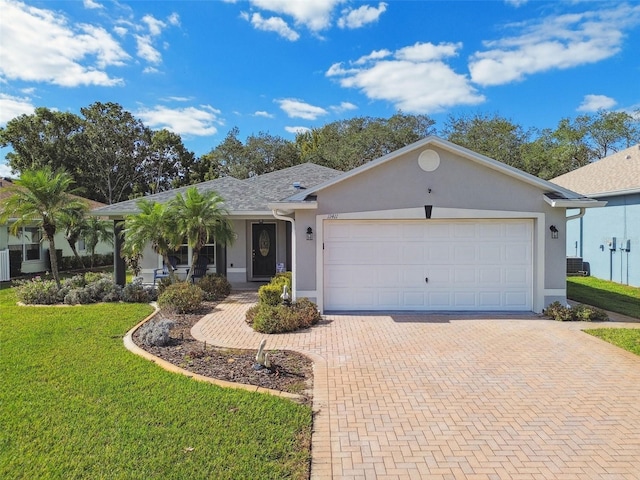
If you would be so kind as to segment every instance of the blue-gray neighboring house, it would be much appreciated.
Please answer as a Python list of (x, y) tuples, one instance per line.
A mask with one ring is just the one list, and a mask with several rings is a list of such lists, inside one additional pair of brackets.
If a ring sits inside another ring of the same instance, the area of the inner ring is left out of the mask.
[[(567, 248), (568, 264), (571, 265), (573, 259), (582, 259), (585, 263), (584, 269), (589, 271), (592, 276), (624, 284), (640, 287), (640, 144), (621, 151), (551, 180), (555, 184), (595, 199), (608, 202), (606, 207), (586, 210), (584, 216), (567, 221)], [(567, 211), (568, 216), (578, 211)]]

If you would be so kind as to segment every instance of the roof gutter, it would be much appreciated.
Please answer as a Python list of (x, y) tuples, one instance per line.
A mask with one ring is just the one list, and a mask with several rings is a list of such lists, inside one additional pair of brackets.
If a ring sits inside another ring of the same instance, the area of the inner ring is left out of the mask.
[[(291, 267), (292, 273), (292, 301), (296, 301), (297, 294), (296, 265), (296, 237), (295, 222), (294, 218), (288, 216), (283, 212), (277, 209), (273, 209), (272, 212), (274, 218), (281, 220), (286, 221), (291, 223), (291, 228), (292, 236), (291, 240), (292, 258), (291, 257), (292, 263)], [(292, 213), (291, 211), (286, 213)]]
[(585, 215), (586, 211), (586, 207), (580, 207), (579, 209), (579, 213), (566, 217), (566, 221), (581, 218)]

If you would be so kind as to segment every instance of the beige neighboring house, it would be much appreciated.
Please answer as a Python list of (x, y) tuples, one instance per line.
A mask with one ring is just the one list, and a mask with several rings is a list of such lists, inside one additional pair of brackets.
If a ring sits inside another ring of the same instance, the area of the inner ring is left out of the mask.
[(607, 203), (605, 208), (586, 211), (584, 215), (569, 221), (567, 225), (567, 247), (568, 265), (582, 265), (581, 270), (596, 277), (634, 286), (640, 287), (640, 145), (635, 145), (551, 180), (555, 184)]
[[(237, 236), (235, 244), (226, 247), (213, 243), (205, 248), (210, 271), (225, 274), (232, 284), (266, 280), (282, 269), (293, 271), (293, 298), (307, 297), (316, 302), (323, 313), (339, 311), (531, 311), (538, 312), (555, 300), (566, 302), (565, 250), (567, 209), (602, 206), (602, 203), (446, 141), (433, 135), (345, 173), (308, 163), (245, 180), (226, 177), (194, 185), (200, 190), (215, 190), (223, 197)], [(135, 200), (99, 208), (93, 212), (118, 221), (136, 210)], [(143, 257), (143, 276), (151, 283), (154, 269), (162, 267), (162, 259), (148, 248)], [(189, 265), (192, 253), (186, 244), (179, 251), (182, 274)], [(146, 197), (163, 203), (174, 197), (180, 189)], [(124, 265), (116, 266), (116, 280), (124, 282)]]
[[(48, 242), (42, 238), (41, 230), (36, 225), (23, 227), (17, 236), (9, 234), (9, 224), (0, 224), (0, 256), (9, 256), (6, 252), (11, 250), (20, 252), (22, 257), (21, 266), (21, 272), (26, 274), (43, 272), (47, 270), (48, 264)], [(12, 183), (10, 179), (2, 178), (0, 182), (0, 203), (12, 195), (12, 191), (20, 187)], [(62, 231), (58, 231), (56, 235), (56, 248), (62, 251), (63, 257), (72, 257), (73, 253)], [(105, 254), (113, 252), (113, 246), (101, 241), (96, 248), (96, 254)], [(0, 281), (8, 280), (8, 275), (2, 275), (10, 270), (4, 262), (8, 262), (8, 260), (0, 260)], [(81, 238), (77, 245), (79, 255), (89, 255), (84, 242)], [(102, 203), (87, 199), (81, 199), (87, 202), (90, 209), (101, 207)]]

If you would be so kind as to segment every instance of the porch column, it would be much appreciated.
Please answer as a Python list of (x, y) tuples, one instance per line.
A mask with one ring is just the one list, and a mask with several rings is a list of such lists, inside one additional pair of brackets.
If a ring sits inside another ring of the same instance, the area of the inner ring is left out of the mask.
[(121, 286), (125, 286), (126, 280), (126, 265), (124, 259), (121, 255), (122, 248), (124, 241), (122, 234), (123, 228), (123, 222), (120, 220), (114, 220), (114, 279), (115, 283)]

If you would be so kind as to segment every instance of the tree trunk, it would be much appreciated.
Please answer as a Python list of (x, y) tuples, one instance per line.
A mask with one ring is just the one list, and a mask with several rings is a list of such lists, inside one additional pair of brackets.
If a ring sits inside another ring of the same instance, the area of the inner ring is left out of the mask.
[(85, 266), (82, 257), (78, 254), (75, 241), (72, 242), (71, 240), (67, 239), (70, 247), (75, 257), (78, 261), (81, 266), (82, 269), (85, 269)]
[(46, 239), (49, 241), (49, 251), (52, 275), (59, 289), (61, 284), (59, 277), (57, 259), (54, 236), (50, 236), (52, 237)]

